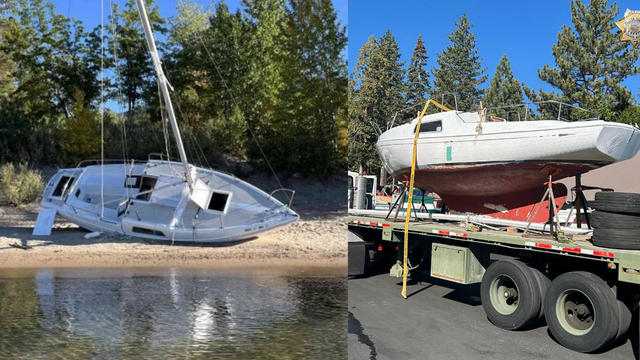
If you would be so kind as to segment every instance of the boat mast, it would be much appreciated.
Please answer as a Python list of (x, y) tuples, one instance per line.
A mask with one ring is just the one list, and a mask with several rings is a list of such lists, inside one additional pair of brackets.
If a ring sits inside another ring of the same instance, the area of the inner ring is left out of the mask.
[(152, 60), (157, 76), (157, 80), (166, 108), (170, 121), (180, 157), (184, 167), (185, 177), (191, 189), (193, 189), (193, 180), (191, 176), (190, 168), (178, 126), (170, 96), (168, 88), (168, 81), (162, 68), (161, 61), (159, 57), (152, 30), (148, 17), (144, 0), (136, 0), (142, 25)]

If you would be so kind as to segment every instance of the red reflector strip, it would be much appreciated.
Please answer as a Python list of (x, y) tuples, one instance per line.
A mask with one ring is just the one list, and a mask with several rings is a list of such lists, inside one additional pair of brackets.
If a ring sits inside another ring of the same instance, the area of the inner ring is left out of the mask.
[(614, 258), (614, 254), (610, 252), (593, 250), (589, 249), (576, 248), (562, 247), (550, 244), (530, 242), (525, 242), (525, 246), (561, 251), (575, 253), (580, 253), (584, 254), (605, 257)]
[(447, 231), (437, 230), (434, 229), (433, 231), (432, 229), (432, 233), (443, 235), (452, 236), (462, 237), (467, 238), (468, 236), (468, 234), (464, 233), (456, 233)]
[(365, 225), (381, 227), (390, 227), (390, 224), (385, 224), (381, 223), (364, 221), (356, 220), (351, 220), (350, 222), (354, 224)]
[(606, 257), (614, 258), (614, 253), (602, 251), (595, 251), (595, 250), (593, 251), (594, 255)]

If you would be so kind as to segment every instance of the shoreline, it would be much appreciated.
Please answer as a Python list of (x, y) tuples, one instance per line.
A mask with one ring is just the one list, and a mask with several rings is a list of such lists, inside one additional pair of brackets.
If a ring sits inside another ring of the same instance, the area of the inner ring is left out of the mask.
[[(246, 269), (285, 272), (294, 272), (311, 270), (347, 274), (346, 214), (338, 211), (315, 211), (304, 216), (297, 222), (265, 232), (251, 239), (230, 244), (184, 244), (142, 239), (112, 234), (103, 234), (95, 238), (85, 239), (88, 232), (58, 217), (53, 227), (51, 236), (31, 236), (39, 205), (33, 203), (16, 207), (0, 205), (0, 270), (33, 269), (47, 268), (62, 269), (100, 268), (107, 269), (127, 268), (131, 269), (158, 268), (186, 268), (220, 270), (226, 269), (239, 270)], [(12, 247), (11, 244), (26, 244), (33, 247), (27, 250)]]

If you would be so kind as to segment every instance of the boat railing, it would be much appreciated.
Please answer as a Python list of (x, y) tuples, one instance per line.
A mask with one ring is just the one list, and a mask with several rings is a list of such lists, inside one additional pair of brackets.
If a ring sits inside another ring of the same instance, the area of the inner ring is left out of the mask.
[(507, 121), (509, 120), (508, 115), (515, 113), (518, 117), (518, 121), (522, 121), (521, 116), (522, 111), (517, 108), (524, 108), (524, 121), (527, 121), (531, 117), (533, 112), (532, 109), (533, 106), (540, 108), (545, 105), (557, 105), (558, 108), (557, 113), (557, 121), (573, 121), (562, 117), (562, 110), (573, 109), (582, 111), (589, 114), (593, 114), (593, 116), (591, 117), (579, 119), (583, 121), (600, 120), (600, 115), (598, 112), (586, 109), (576, 105), (554, 100), (542, 100), (544, 101), (527, 102), (518, 104), (514, 104), (498, 106), (493, 106), (487, 107), (487, 113), (491, 110), (503, 110), (516, 108), (516, 109), (517, 110), (505, 111), (507, 117)]
[(123, 163), (126, 161), (127, 164), (131, 164), (131, 162), (136, 163), (145, 163), (145, 161), (141, 160), (137, 160), (133, 159), (129, 160), (119, 159), (103, 159), (105, 160), (97, 159), (86, 159), (88, 160), (83, 160), (79, 162), (76, 166), (76, 168), (84, 167), (92, 165), (109, 164), (114, 164)]
[(291, 197), (290, 195), (289, 200), (288, 205), (284, 205), (286, 206), (290, 209), (292, 205), (293, 200), (295, 195), (295, 190), (286, 188), (279, 188), (274, 190), (269, 194), (270, 198), (274, 198), (274, 194), (280, 192), (285, 192), (291, 193)]
[(153, 161), (151, 160), (160, 161), (169, 161), (178, 162), (179, 160), (180, 159), (172, 160), (170, 157), (163, 153), (155, 152), (153, 152), (148, 154), (148, 161)]
[[(444, 92), (439, 94), (441, 99), (440, 104), (445, 105), (445, 96), (450, 95), (452, 95), (454, 100), (454, 107), (456, 111), (458, 111), (457, 94), (454, 92)], [(441, 107), (440, 110), (441, 112), (444, 111)]]

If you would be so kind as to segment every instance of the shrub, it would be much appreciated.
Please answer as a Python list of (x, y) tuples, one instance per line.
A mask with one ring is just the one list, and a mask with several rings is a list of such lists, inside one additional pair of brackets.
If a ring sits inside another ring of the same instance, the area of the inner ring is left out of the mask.
[(8, 163), (0, 166), (0, 194), (8, 202), (16, 205), (30, 202), (36, 199), (42, 192), (44, 185), (42, 178), (39, 172), (28, 169), (26, 165), (20, 164), (16, 169), (12, 163)]

